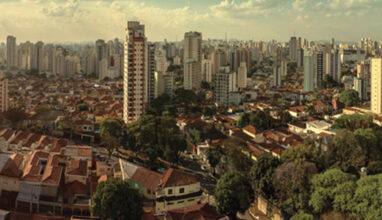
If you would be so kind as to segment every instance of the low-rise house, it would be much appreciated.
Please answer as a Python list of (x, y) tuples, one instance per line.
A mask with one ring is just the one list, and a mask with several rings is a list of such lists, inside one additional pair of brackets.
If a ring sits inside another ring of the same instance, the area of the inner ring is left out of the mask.
[(20, 178), (22, 174), (23, 164), (24, 157), (20, 154), (16, 154), (0, 153), (0, 196), (4, 194), (5, 193), (15, 193), (19, 192), (19, 178)]
[(204, 204), (199, 204), (192, 206), (188, 207), (169, 210), (166, 214), (164, 218), (164, 220), (194, 220), (216, 220), (220, 219), (220, 218), (214, 207), (213, 207), (207, 203), (202, 203)]
[(170, 210), (178, 208), (187, 207), (195, 205), (200, 203), (201, 199), (202, 191), (200, 185), (200, 180), (197, 176), (177, 170), (170, 168), (163, 177), (162, 182), (156, 191), (156, 195), (155, 214), (163, 214)]
[(14, 130), (8, 129), (4, 129), (0, 131), (0, 151), (4, 152), (8, 150), (8, 147), (11, 141), (14, 137), (16, 132)]
[(321, 120), (315, 120), (313, 121), (307, 121), (306, 124), (306, 131), (308, 132), (312, 132), (316, 134), (320, 134), (320, 133), (324, 132), (332, 134), (335, 134), (335, 132), (331, 131), (331, 126), (333, 126), (325, 121)]
[(254, 126), (249, 125), (247, 126), (242, 129), (244, 133), (248, 135), (253, 138), (253, 139), (256, 143), (260, 143), (264, 142), (264, 137), (263, 132), (255, 128)]
[(137, 188), (140, 193), (144, 196), (144, 198), (151, 200), (155, 200), (156, 198), (156, 191), (160, 185), (162, 181), (163, 177), (163, 174), (158, 173), (145, 168), (140, 167), (136, 171), (132, 176), (130, 180), (130, 184), (135, 188)]
[(297, 106), (295, 107), (290, 107), (288, 112), (289, 112), (292, 117), (297, 118), (301, 118), (307, 116), (307, 114), (305, 110), (305, 106)]

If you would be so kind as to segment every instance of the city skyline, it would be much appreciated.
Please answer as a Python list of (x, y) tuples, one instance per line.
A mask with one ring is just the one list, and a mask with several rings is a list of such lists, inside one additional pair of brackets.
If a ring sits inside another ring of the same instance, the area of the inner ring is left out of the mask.
[(227, 34), (227, 39), (250, 40), (265, 40), (274, 39), (280, 41), (287, 41), (291, 35), (295, 34), (311, 40), (324, 40), (333, 37), (340, 41), (356, 41), (363, 37), (370, 37), (378, 40), (382, 39), (382, 31), (377, 27), (381, 24), (377, 13), (382, 7), (382, 2), (375, 0), (355, 0), (351, 1), (339, 0), (326, 0), (311, 2), (304, 0), (289, 0), (285, 1), (267, 0), (214, 0), (210, 1), (194, 0), (165, 0), (161, 1), (147, 0), (138, 1), (134, 0), (123, 1), (119, 0), (21, 0), (17, 1), (1, 0), (0, 6), (5, 9), (0, 16), (0, 39), (5, 39), (7, 35), (13, 35), (17, 37), (19, 42), (23, 41), (70, 42), (92, 41), (99, 38), (106, 39), (123, 38), (127, 20), (139, 20), (147, 26), (147, 36), (150, 41), (161, 41), (165, 39), (172, 41), (181, 40), (185, 32), (192, 31), (202, 32), (205, 39), (224, 39)]

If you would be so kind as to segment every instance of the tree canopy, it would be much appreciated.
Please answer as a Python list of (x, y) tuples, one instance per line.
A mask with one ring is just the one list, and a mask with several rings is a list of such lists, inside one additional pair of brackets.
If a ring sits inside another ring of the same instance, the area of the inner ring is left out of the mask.
[(109, 219), (116, 220), (123, 219), (140, 220), (143, 213), (143, 200), (137, 190), (132, 188), (129, 183), (120, 179), (116, 179), (112, 178), (107, 180), (106, 182), (101, 182), (97, 187), (96, 193), (93, 195), (92, 200), (91, 211), (94, 216), (98, 216), (102, 219)]
[(373, 128), (376, 126), (374, 125), (372, 116), (364, 114), (360, 114), (356, 113), (354, 114), (347, 115), (345, 114), (343, 115), (337, 119), (335, 121), (332, 127), (338, 129), (345, 129), (353, 131), (360, 128), (366, 129), (364, 128)]
[(252, 200), (251, 195), (251, 189), (250, 185), (248, 181), (244, 175), (238, 172), (228, 172), (221, 177), (218, 182), (216, 188), (215, 195), (217, 210), (220, 214), (229, 216), (231, 220), (232, 219), (236, 219), (237, 212), (242, 212), (246, 211), (249, 207)]
[(352, 89), (348, 90), (345, 90), (341, 92), (340, 97), (340, 102), (344, 103), (346, 107), (350, 107), (359, 105), (361, 101), (360, 100), (358, 92)]
[(270, 200), (273, 200), (275, 196), (274, 193), (274, 188), (272, 182), (273, 174), (276, 168), (281, 164), (279, 159), (275, 157), (268, 153), (260, 156), (254, 163), (249, 173), (250, 178), (252, 187), (256, 196), (261, 195)]

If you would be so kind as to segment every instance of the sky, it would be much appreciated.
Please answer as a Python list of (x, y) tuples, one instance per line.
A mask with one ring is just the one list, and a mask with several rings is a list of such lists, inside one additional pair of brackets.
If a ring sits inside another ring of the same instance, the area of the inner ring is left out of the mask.
[(70, 42), (93, 41), (100, 39), (110, 40), (117, 37), (123, 40), (127, 21), (132, 20), (138, 20), (146, 26), (146, 35), (150, 41), (161, 41), (165, 39), (172, 41), (183, 39), (185, 31), (201, 31), (204, 39), (224, 39), (226, 34), (228, 39), (251, 40), (271, 40), (286, 41), (294, 34), (310, 40), (328, 40), (334, 38), (343, 41), (357, 41), (363, 37), (370, 37), (378, 41), (382, 40), (382, 0), (0, 0), (0, 42), (4, 42), (7, 35), (15, 35), (18, 42), (29, 40), (33, 42), (40, 40), (47, 42)]

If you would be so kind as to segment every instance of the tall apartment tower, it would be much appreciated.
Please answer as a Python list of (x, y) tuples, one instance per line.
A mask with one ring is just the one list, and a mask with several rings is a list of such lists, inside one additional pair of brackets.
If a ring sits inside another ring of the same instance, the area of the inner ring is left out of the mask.
[(95, 66), (96, 64), (95, 71), (96, 76), (100, 78), (101, 80), (103, 79), (100, 73), (101, 73), (102, 67), (101, 69), (102, 61), (103, 59), (107, 58), (107, 55), (106, 44), (104, 40), (98, 39), (95, 44), (96, 56), (96, 61)]
[(324, 55), (323, 51), (316, 51), (314, 55), (314, 73), (315, 81), (314, 79), (315, 88), (320, 88), (321, 86), (322, 81), (324, 76)]
[(8, 79), (4, 79), (0, 81), (0, 111), (3, 112), (7, 111), (8, 109)]
[(202, 34), (198, 32), (185, 32), (184, 47), (184, 88), (190, 90), (196, 88), (200, 88), (202, 76), (201, 75), (202, 53)]
[(305, 54), (304, 59), (304, 64), (303, 62), (304, 70), (304, 92), (309, 92), (314, 90), (314, 61), (312, 53), (309, 51)]
[(330, 75), (336, 82), (340, 82), (341, 68), (340, 54), (339, 54), (338, 50), (331, 50), (331, 51), (326, 53), (325, 56), (325, 73)]
[(147, 100), (145, 100), (145, 102), (150, 103), (154, 100), (155, 96), (155, 73), (156, 69), (155, 50), (155, 44), (149, 43), (147, 45), (147, 88)]
[(297, 58), (298, 45), (296, 37), (291, 37), (289, 44), (289, 51), (290, 59), (293, 61), (297, 61), (298, 56)]
[(382, 58), (374, 58), (372, 59), (371, 60), (371, 69), (370, 67), (371, 73), (371, 111), (376, 114), (382, 114)]
[(7, 66), (8, 68), (12, 67), (16, 67), (17, 66), (17, 62), (16, 57), (17, 59), (16, 46), (16, 38), (13, 36), (8, 36), (7, 39), (7, 55), (6, 53), (7, 61)]
[(220, 104), (227, 106), (230, 104), (229, 100), (230, 94), (231, 92), (235, 92), (237, 90), (236, 87), (236, 74), (230, 71), (230, 66), (228, 65), (226, 66), (222, 66), (219, 68), (219, 72), (214, 77), (214, 84), (215, 82), (214, 91), (214, 99), (215, 103)]
[(148, 73), (147, 66), (148, 59), (147, 52), (147, 40), (145, 37), (145, 26), (136, 21), (128, 21), (126, 30), (126, 34), (124, 58), (124, 99), (123, 118), (125, 123), (129, 123), (138, 120), (140, 116), (144, 114), (145, 110), (145, 104), (147, 100), (147, 77)]

